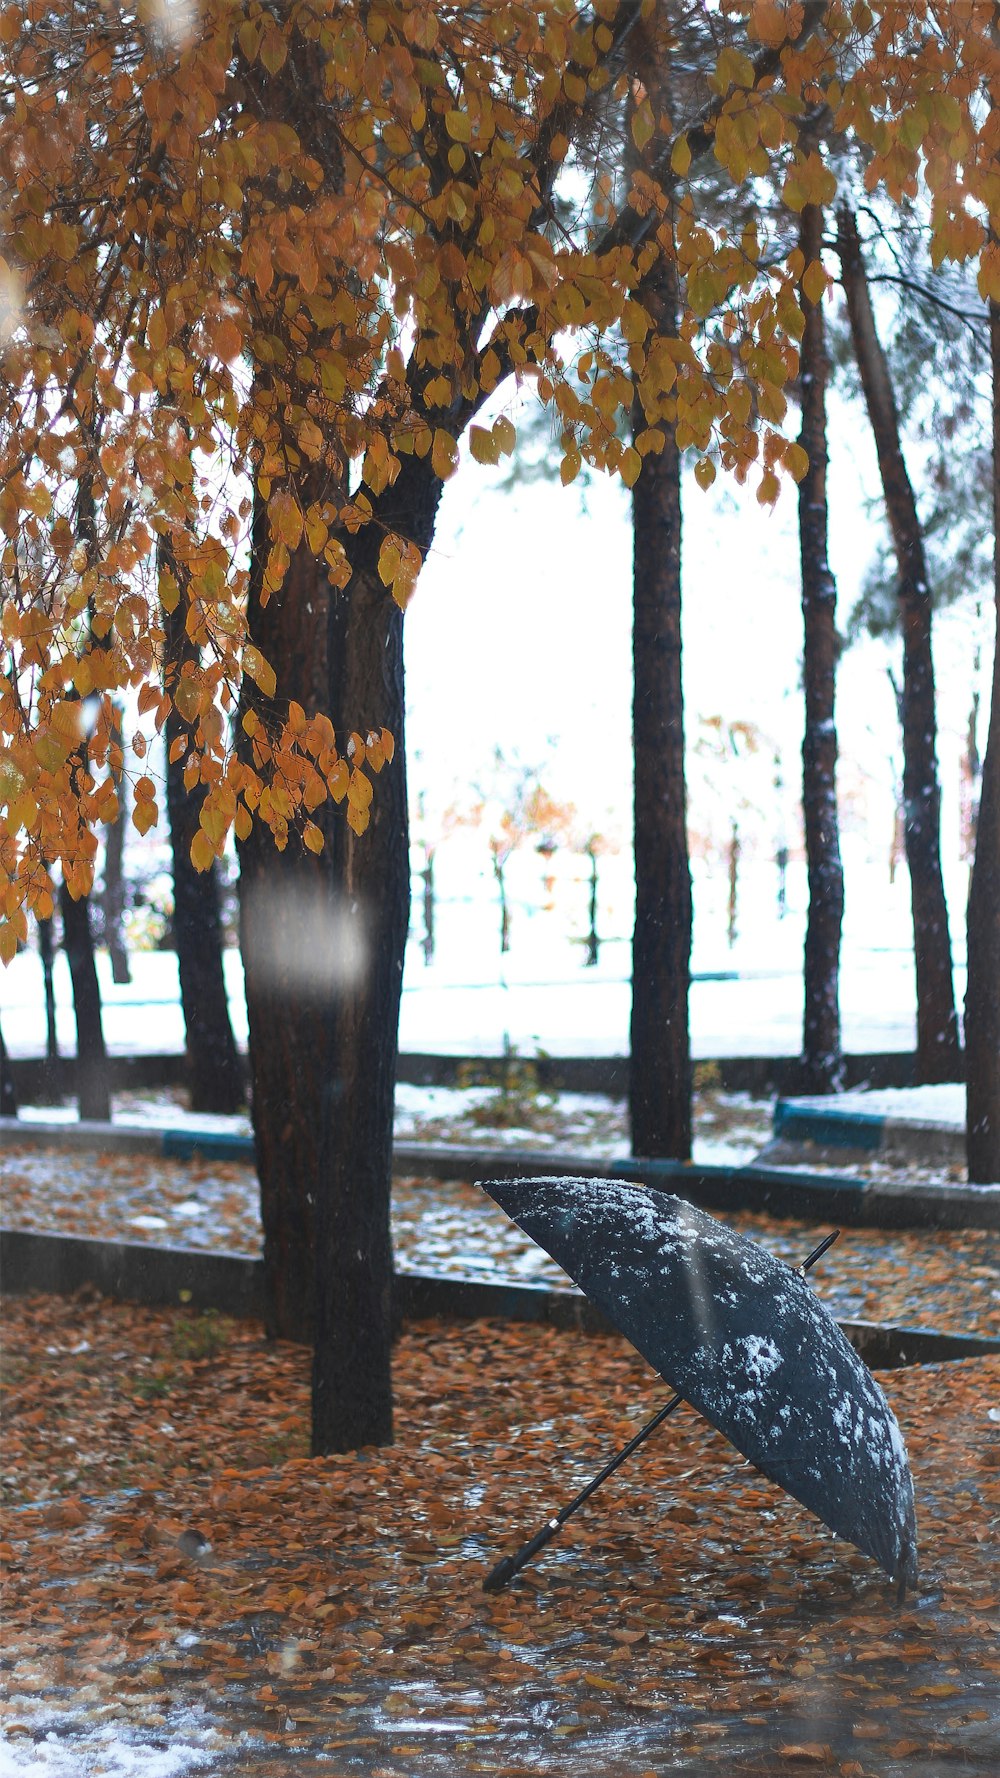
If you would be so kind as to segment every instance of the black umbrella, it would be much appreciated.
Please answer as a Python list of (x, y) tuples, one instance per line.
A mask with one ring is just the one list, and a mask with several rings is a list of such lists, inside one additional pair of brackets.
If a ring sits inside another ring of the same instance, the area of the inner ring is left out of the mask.
[(497, 1590), (541, 1547), (591, 1492), (683, 1398), (697, 1408), (763, 1473), (804, 1504), (831, 1529), (874, 1558), (903, 1591), (917, 1579), (916, 1537), (912, 1483), (903, 1439), (883, 1392), (802, 1275), (757, 1244), (675, 1196), (632, 1182), (599, 1179), (539, 1178), (484, 1183), (484, 1188), (519, 1226), (547, 1251), (679, 1393), (576, 1499), (515, 1556), (499, 1562), (484, 1584)]

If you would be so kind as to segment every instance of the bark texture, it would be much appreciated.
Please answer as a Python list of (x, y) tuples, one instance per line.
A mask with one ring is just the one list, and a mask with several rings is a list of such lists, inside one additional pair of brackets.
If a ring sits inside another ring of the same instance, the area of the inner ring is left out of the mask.
[(100, 992), (96, 968), (88, 896), (74, 900), (63, 882), (60, 886), (59, 901), (63, 930), (63, 941), (71, 976), (77, 1037), (76, 1086), (80, 1119), (109, 1122), (111, 1110), (106, 1051), (103, 1032)]
[[(634, 844), (636, 899), (632, 968), (630, 1107), (632, 1149), (639, 1156), (690, 1159), (692, 1072), (688, 1016), (692, 902), (686, 819), (683, 700), (681, 670), (681, 493), (680, 458), (673, 424), (665, 416), (656, 416), (667, 440), (662, 451), (646, 456), (632, 495), (633, 539), (633, 644)], [(677, 289), (675, 264), (664, 254), (641, 298), (660, 332), (676, 330)], [(637, 402), (632, 427), (637, 432), (652, 421)]]
[(0, 1117), (16, 1117), (18, 1113), (16, 1090), (8, 1056), (1, 1029), (0, 1032)]
[[(169, 755), (175, 741), (193, 739), (190, 726), (173, 707), (164, 725), (167, 748), (167, 807), (170, 831), (174, 893), (173, 937), (177, 956), (186, 1039), (188, 1088), (192, 1110), (210, 1113), (231, 1113), (240, 1109), (246, 1099), (243, 1071), (233, 1034), (223, 972), (223, 941), (217, 869), (201, 873), (192, 866), (190, 851), (207, 788), (199, 783), (189, 791), (184, 786), (185, 754), (171, 761)], [(186, 631), (187, 601), (182, 574), (171, 556), (167, 562), (182, 591), (174, 610), (163, 613), (167, 687), (173, 688), (185, 664), (196, 660), (198, 654)], [(161, 541), (161, 562), (168, 549)]]
[(972, 1184), (1000, 1183), (1000, 305), (990, 302), (990, 334), (993, 383), (993, 487), (997, 629), (995, 639), (991, 710), (983, 767), (975, 853), (967, 913), (968, 975), (965, 1014), (968, 1179)]
[[(315, 951), (325, 948), (330, 925), (328, 860), (306, 851), (295, 833), (280, 852), (268, 830), (257, 821), (239, 848), (241, 944), (248, 1010), (251, 1100), (264, 1241), (265, 1321), (270, 1337), (310, 1341), (313, 1332), (314, 1204), (319, 1187), (323, 1116), (331, 1070), (322, 973), (315, 966)], [(248, 618), (249, 634), (274, 669), (283, 699), (295, 698), (310, 716), (328, 707), (325, 675), (328, 584), (325, 572), (306, 547), (295, 551), (281, 592), (262, 605), (260, 585), (270, 543), (266, 515), (259, 501), (255, 510)], [(240, 715), (251, 709), (266, 720), (275, 710), (251, 680), (244, 681)], [(240, 727), (238, 744), (251, 761), (252, 745)], [(329, 833), (330, 812), (320, 809), (313, 818)]]
[[(804, 648), (805, 724), (802, 749), (804, 829), (809, 889), (809, 902), (804, 952), (803, 1072), (807, 1090), (820, 1093), (837, 1091), (842, 1079), (839, 970), (844, 894), (836, 784), (837, 750), (835, 691), (838, 644), (836, 625), (836, 587), (829, 563), (828, 546), (826, 385), (827, 359), (822, 303), (803, 297), (805, 324), (801, 347), (801, 443), (810, 464), (799, 486), (798, 501)], [(806, 267), (821, 257), (823, 217), (819, 207), (808, 204), (802, 213), (799, 244)]]
[(903, 646), (902, 716), (904, 767), (905, 847), (911, 882), (917, 998), (917, 1076), (922, 1083), (960, 1078), (961, 1066), (949, 933), (940, 857), (940, 795), (936, 750), (936, 704), (931, 639), (931, 599), (921, 526), (901, 444), (898, 417), (885, 355), (876, 329), (856, 219), (846, 205), (839, 212), (838, 244), (854, 348), (875, 440), (898, 573), (897, 588)]

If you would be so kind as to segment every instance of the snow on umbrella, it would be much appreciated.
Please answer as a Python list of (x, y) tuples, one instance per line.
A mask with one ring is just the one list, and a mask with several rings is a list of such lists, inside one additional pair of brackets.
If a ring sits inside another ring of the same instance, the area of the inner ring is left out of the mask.
[[(901, 1432), (882, 1391), (804, 1277), (759, 1245), (675, 1196), (636, 1183), (601, 1179), (539, 1178), (482, 1182), (484, 1188), (516, 1223), (554, 1258), (607, 1317), (680, 1394), (656, 1420), (685, 1398), (732, 1441), (757, 1469), (805, 1505), (832, 1530), (874, 1558), (903, 1591), (917, 1579), (916, 1538), (912, 1482)], [(499, 1564), (486, 1584), (493, 1590), (521, 1565), (520, 1557)], [(524, 1548), (533, 1554), (567, 1516), (565, 1512)], [(636, 1438), (600, 1477), (636, 1446)]]

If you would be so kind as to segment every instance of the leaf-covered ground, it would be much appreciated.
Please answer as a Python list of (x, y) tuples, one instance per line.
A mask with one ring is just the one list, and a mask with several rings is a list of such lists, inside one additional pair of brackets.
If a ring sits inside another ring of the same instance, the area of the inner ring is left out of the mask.
[[(482, 1573), (566, 1500), (663, 1398), (663, 1387), (622, 1340), (492, 1324), (411, 1326), (396, 1349), (397, 1439), (393, 1447), (320, 1462), (307, 1459), (308, 1354), (264, 1341), (257, 1325), (80, 1299), (10, 1299), (3, 1310), (6, 1381), (3, 1660), (8, 1771), (76, 1773), (101, 1770), (464, 1778), (481, 1773), (623, 1778), (625, 1774), (831, 1772), (843, 1778), (929, 1778), (1000, 1770), (1000, 1361), (896, 1371), (882, 1378), (908, 1442), (917, 1492), (922, 1568), (919, 1590), (899, 1609), (876, 1568), (762, 1479), (688, 1409), (647, 1444), (505, 1595), (483, 1595)], [(127, 1745), (131, 1765), (110, 1758)]]

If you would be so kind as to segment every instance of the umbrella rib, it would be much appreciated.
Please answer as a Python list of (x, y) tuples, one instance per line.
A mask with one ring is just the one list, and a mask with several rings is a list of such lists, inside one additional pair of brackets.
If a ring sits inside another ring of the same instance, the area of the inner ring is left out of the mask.
[[(684, 1401), (682, 1394), (675, 1394), (608, 1462), (600, 1472), (588, 1482), (575, 1498), (550, 1518), (531, 1539), (514, 1554), (500, 1559), (483, 1580), (483, 1591), (498, 1592), (547, 1544), (586, 1501), (617, 1469)], [(809, 1270), (839, 1237), (840, 1229), (829, 1234), (797, 1268), (803, 1273)]]

